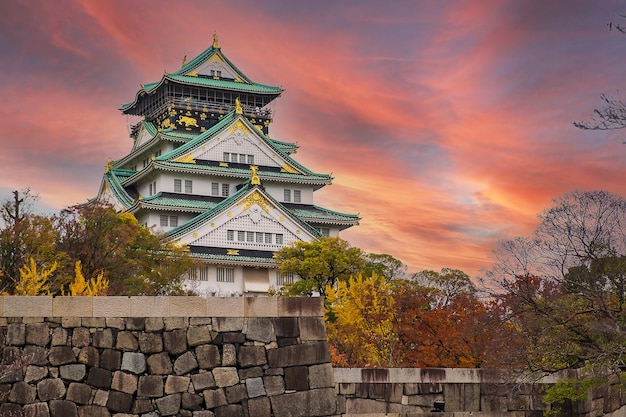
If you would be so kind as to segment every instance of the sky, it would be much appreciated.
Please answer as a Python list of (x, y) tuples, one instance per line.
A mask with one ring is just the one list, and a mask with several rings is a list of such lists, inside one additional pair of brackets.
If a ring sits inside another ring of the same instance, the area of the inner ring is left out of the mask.
[(39, 196), (38, 209), (49, 214), (96, 196), (107, 160), (123, 158), (131, 149), (127, 118), (117, 109), (133, 99), (141, 84), (160, 80), (164, 72), (178, 71), (184, 56), (192, 58), (210, 46), (216, 32), (223, 53), (253, 81), (286, 89), (277, 101), (270, 137), (300, 144), (295, 159), (317, 173), (333, 173), (334, 183), (316, 193), (316, 203), (334, 210), (362, 215), (361, 224), (342, 233), (342, 237), (367, 252), (390, 254), (406, 263), (411, 273), (425, 269), (458, 268), (475, 277), (491, 266), (493, 250), (501, 240), (530, 234), (537, 224), (537, 213), (551, 206), (552, 199), (573, 190), (606, 190), (626, 197), (624, 131), (585, 131), (574, 128), (571, 122), (588, 119), (603, 93), (617, 97), (624, 84), (626, 37), (607, 27), (608, 21), (625, 22), (621, 2), (576, 0), (480, 0), (399, 0), (233, 1), (17, 0), (0, 2), (0, 145), (0, 200), (10, 199), (12, 190), (29, 189)]

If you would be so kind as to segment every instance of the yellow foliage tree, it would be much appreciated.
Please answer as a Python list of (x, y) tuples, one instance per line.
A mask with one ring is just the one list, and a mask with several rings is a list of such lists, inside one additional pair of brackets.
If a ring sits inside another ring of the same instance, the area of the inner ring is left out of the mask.
[(103, 273), (98, 274), (96, 278), (91, 278), (88, 282), (85, 278), (82, 272), (81, 261), (77, 260), (75, 266), (75, 280), (69, 284), (69, 293), (66, 295), (73, 296), (105, 296), (107, 292), (109, 284), (109, 281), (105, 279)]
[(57, 267), (57, 263), (55, 261), (49, 269), (43, 269), (40, 274), (37, 270), (37, 266), (34, 259), (31, 256), (30, 261), (30, 265), (25, 265), (19, 269), (20, 275), (20, 279), (15, 288), (15, 295), (27, 296), (50, 295), (48, 281), (49, 277), (53, 274)]
[(336, 357), (345, 360), (353, 366), (374, 367), (390, 367), (397, 366), (398, 362), (396, 354), (397, 335), (395, 329), (395, 319), (394, 300), (391, 285), (385, 282), (384, 278), (373, 273), (369, 278), (363, 278), (360, 274), (345, 281), (339, 281), (335, 288), (327, 287), (327, 318), (328, 338), (330, 343), (337, 351)]

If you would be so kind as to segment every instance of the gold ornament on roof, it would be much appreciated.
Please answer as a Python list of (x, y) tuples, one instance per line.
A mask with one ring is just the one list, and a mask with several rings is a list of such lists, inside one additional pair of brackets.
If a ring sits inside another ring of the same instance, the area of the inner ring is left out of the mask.
[(175, 160), (175, 162), (184, 163), (188, 163), (195, 164), (196, 162), (194, 158), (193, 158), (191, 154), (187, 154)]
[(281, 167), (281, 172), (291, 173), (294, 174), (299, 174), (300, 172), (294, 168), (289, 165), (285, 164), (282, 166)]
[(105, 167), (105, 173), (108, 173), (109, 171), (113, 166), (113, 161), (110, 157)]
[(242, 211), (246, 211), (251, 207), (256, 204), (267, 213), (269, 214), (269, 208), (270, 204), (265, 198), (264, 196), (257, 191), (249, 195), (236, 205), (244, 205)]
[(260, 179), (258, 173), (258, 167), (254, 165), (252, 165), (250, 166), (251, 174), (251, 184), (254, 185), (260, 185)]
[(240, 120), (237, 121), (237, 122), (232, 125), (228, 128), (230, 134), (233, 135), (239, 130), (246, 136), (248, 136), (249, 132), (249, 130), (247, 126)]
[(182, 66), (180, 67), (184, 67), (187, 63), (187, 57), (185, 54), (182, 61)]
[(218, 41), (218, 37), (216, 33), (217, 32), (214, 32), (213, 37), (213, 45), (212, 43), (213, 48), (220, 48), (219, 45)]
[(235, 100), (235, 113), (239, 115), (243, 114), (243, 110), (242, 106), (238, 97)]
[(227, 249), (227, 255), (239, 255), (239, 250), (233, 249)]

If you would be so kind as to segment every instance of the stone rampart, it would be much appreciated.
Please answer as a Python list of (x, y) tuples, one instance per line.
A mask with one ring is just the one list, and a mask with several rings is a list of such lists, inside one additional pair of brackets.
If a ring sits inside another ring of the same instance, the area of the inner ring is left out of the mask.
[[(324, 325), (322, 300), (318, 298), (271, 298), (124, 297), (0, 297), (0, 337), (4, 373), (0, 382), (0, 416), (57, 417), (148, 417), (167, 416), (212, 417), (335, 416), (337, 403)], [(27, 366), (19, 366), (22, 359), (27, 361)]]

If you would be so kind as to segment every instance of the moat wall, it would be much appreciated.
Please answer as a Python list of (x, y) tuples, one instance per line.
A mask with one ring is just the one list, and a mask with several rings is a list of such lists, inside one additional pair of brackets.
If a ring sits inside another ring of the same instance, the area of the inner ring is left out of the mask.
[[(541, 401), (546, 389), (556, 378), (545, 379), (533, 384), (525, 383), (506, 372), (470, 369), (335, 369), (331, 367), (323, 316), (323, 301), (319, 298), (240, 297), (236, 298), (153, 297), (0, 297), (0, 342), (4, 373), (0, 371), (0, 417), (129, 417), (133, 416), (234, 417), (306, 416), (391, 417), (425, 416), (540, 417), (549, 408)], [(607, 381), (606, 385), (591, 392), (587, 401), (565, 404), (563, 416), (594, 417), (604, 415), (626, 417), (626, 396)], [(445, 409), (444, 413), (433, 413), (436, 402)], [(20, 360), (27, 360), (26, 366), (18, 366)]]

